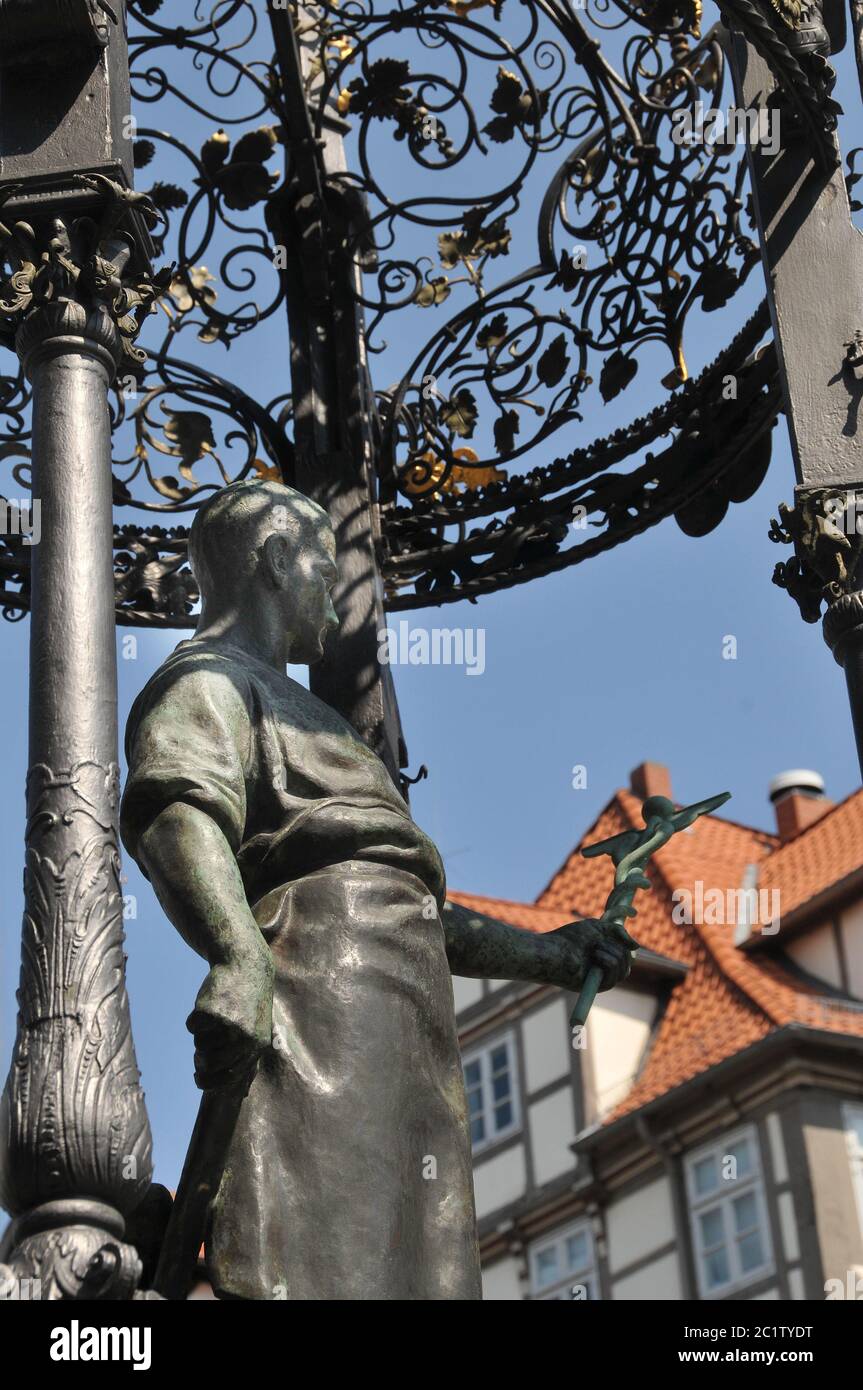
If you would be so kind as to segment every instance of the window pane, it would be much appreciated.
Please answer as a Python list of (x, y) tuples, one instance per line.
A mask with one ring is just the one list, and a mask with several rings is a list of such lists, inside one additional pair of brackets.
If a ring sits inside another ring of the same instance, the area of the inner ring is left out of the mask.
[(464, 1068), (465, 1084), (469, 1086), (478, 1084), (480, 1080), (480, 1063), (478, 1059), (467, 1064)]
[(739, 1235), (758, 1225), (758, 1211), (756, 1197), (754, 1192), (749, 1192), (733, 1200), (732, 1204), (734, 1215), (735, 1232)]
[(558, 1277), (558, 1264), (557, 1249), (554, 1245), (536, 1253), (535, 1260), (536, 1277), (538, 1286), (545, 1286), (554, 1282)]
[(508, 1071), (494, 1077), (492, 1085), (494, 1100), (499, 1101), (508, 1098), (510, 1093), (510, 1080)]
[(566, 1248), (567, 1266), (570, 1271), (580, 1269), (588, 1264), (588, 1245), (586, 1232), (580, 1232), (566, 1237)]
[(513, 1117), (512, 1104), (508, 1101), (494, 1108), (495, 1124), (496, 1131), (499, 1131), (511, 1124)]
[(471, 1120), (471, 1139), (474, 1144), (478, 1143), (485, 1138), (485, 1123), (484, 1119), (481, 1115)]
[(468, 1092), (468, 1098), (469, 1110), (472, 1116), (482, 1110), (482, 1095), (481, 1088), (476, 1089)]
[(742, 1271), (745, 1273), (758, 1268), (764, 1263), (764, 1256), (760, 1230), (756, 1229), (741, 1239), (738, 1244)]
[(492, 1050), (491, 1055), (491, 1063), (492, 1071), (496, 1072), (508, 1069), (508, 1050), (506, 1046), (502, 1045)]
[(728, 1282), (730, 1278), (727, 1252), (723, 1246), (705, 1257), (705, 1267), (707, 1288), (712, 1289)]
[(705, 1250), (724, 1243), (724, 1228), (721, 1207), (715, 1207), (699, 1215), (699, 1223), (701, 1231), (702, 1246)]
[(753, 1171), (753, 1154), (751, 1142), (746, 1138), (738, 1141), (728, 1149), (728, 1154), (736, 1160), (736, 1177), (740, 1179), (751, 1175)]
[(693, 1164), (693, 1175), (694, 1189), (697, 1195), (705, 1195), (713, 1191), (718, 1185), (718, 1167), (715, 1154), (705, 1158)]

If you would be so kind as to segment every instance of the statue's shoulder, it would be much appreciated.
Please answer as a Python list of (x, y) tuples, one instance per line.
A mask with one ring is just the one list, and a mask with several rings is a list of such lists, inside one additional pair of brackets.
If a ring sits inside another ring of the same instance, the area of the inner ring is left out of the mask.
[(249, 679), (250, 664), (244, 654), (238, 649), (208, 641), (202, 641), (192, 638), (181, 642), (154, 673), (141, 693), (145, 693), (148, 689), (182, 682), (187, 686), (199, 681), (203, 684), (222, 681), (226, 677), (246, 685)]
[(251, 675), (248, 664), (239, 651), (212, 643), (192, 639), (181, 642), (149, 679), (134, 701), (127, 724), (127, 740), (147, 714), (159, 705), (193, 705), (198, 702), (250, 706)]

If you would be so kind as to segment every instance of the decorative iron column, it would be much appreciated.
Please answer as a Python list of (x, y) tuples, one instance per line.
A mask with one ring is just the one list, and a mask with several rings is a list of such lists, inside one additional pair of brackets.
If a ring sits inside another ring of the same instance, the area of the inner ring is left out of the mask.
[(337, 542), (339, 578), (332, 595), (341, 626), (329, 643), (323, 660), (310, 669), (311, 689), (346, 718), (384, 761), (396, 786), (407, 790), (400, 771), (408, 761), (390, 666), (379, 661), (380, 633), (386, 624), (378, 556), (375, 485), (379, 433), (376, 406), (366, 361), (364, 327), (358, 280), (360, 271), (352, 249), (362, 245), (362, 226), (367, 217), (362, 195), (337, 188), (326, 176), (346, 170), (342, 137), (348, 126), (332, 110), (323, 114), (324, 139), (316, 141), (302, 80), (309, 55), (303, 52), (290, 11), (270, 11), (289, 122), (287, 178), (284, 191), (270, 202), (270, 217), (277, 240), (285, 247), (290, 333), (297, 485), (330, 513)]
[[(0, 113), (7, 110), (9, 89), (32, 91), (31, 106), (49, 89), (53, 63), (63, 62), (63, 91), (89, 93), (93, 123), (81, 149), (78, 170), (39, 168), (33, 181), (0, 188), (0, 248), (11, 273), (0, 286), (0, 326), (7, 346), (13, 340), (33, 389), (33, 502), (40, 507), (40, 540), (31, 550), (30, 720), (23, 934), (17, 1039), (3, 1100), (0, 1152), (3, 1204), (14, 1217), (0, 1267), (6, 1296), (120, 1298), (132, 1295), (142, 1269), (135, 1249), (124, 1241), (126, 1222), (151, 1184), (151, 1139), (134, 1052), (125, 984), (118, 837), (117, 675), (112, 550), (112, 457), (108, 391), (119, 363), (133, 373), (143, 359), (132, 343), (159, 285), (149, 280), (140, 248), (147, 243), (146, 208), (130, 190), (112, 102), (124, 91), (125, 31), (96, 5), (0, 6)], [(5, 143), (0, 168), (5, 183), (20, 157)], [(82, 130), (74, 101), (66, 134)]]
[(830, 95), (834, 77), (826, 57), (845, 43), (844, 9), (836, 0), (803, 8), (798, 15), (767, 20), (751, 0), (732, 0), (731, 23), (741, 24), (747, 37), (732, 35), (731, 57), (739, 106), (779, 123), (780, 149), (775, 154), (758, 142), (748, 145), (747, 154), (797, 483), (793, 508), (783, 505), (770, 533), (774, 541), (795, 544), (795, 557), (776, 566), (774, 581), (792, 594), (806, 622), (817, 622), (826, 603), (822, 634), (846, 676), (859, 760), (863, 772), (863, 571), (858, 573), (863, 527), (863, 460), (860, 413), (863, 396), (863, 238), (853, 225), (835, 133), (837, 108)]

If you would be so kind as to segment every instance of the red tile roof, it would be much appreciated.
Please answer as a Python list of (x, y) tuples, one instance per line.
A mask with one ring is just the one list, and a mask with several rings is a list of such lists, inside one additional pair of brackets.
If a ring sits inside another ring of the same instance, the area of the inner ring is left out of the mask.
[(785, 918), (822, 892), (863, 866), (863, 790), (859, 790), (775, 851), (766, 865), (758, 886), (781, 888), (782, 913)]
[[(707, 888), (739, 889), (750, 866), (758, 867), (757, 888), (780, 889), (783, 918), (863, 865), (863, 789), (782, 846), (773, 835), (715, 816), (704, 817), (659, 850), (649, 870), (654, 890), (636, 897), (637, 914), (628, 927), (644, 948), (689, 964), (690, 972), (674, 988), (641, 1071), (624, 1100), (605, 1119), (606, 1124), (650, 1102), (790, 1023), (856, 1037), (863, 1036), (863, 1011), (802, 979), (763, 953), (753, 957), (734, 944), (735, 925), (677, 924), (672, 920), (675, 890), (694, 892), (697, 879)], [(548, 931), (575, 917), (599, 916), (614, 878), (609, 858), (584, 859), (580, 848), (627, 829), (641, 828), (640, 803), (630, 792), (619, 790), (532, 906), (453, 892), (452, 900), (530, 931)]]

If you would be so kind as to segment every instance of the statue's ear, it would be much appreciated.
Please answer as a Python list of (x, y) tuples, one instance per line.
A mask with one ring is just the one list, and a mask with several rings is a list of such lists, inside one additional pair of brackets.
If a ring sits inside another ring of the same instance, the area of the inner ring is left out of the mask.
[(289, 539), (283, 532), (275, 532), (266, 537), (262, 549), (262, 564), (266, 575), (275, 588), (286, 588), (290, 580), (293, 566), (292, 549)]

